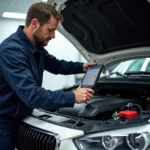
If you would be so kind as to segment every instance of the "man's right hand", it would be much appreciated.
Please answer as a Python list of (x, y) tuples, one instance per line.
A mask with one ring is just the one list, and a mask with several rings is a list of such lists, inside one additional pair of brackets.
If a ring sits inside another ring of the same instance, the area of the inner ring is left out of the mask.
[(81, 88), (80, 86), (74, 91), (75, 97), (75, 102), (78, 103), (83, 103), (84, 102), (85, 103), (90, 100), (93, 96), (94, 92), (94, 90), (89, 88)]

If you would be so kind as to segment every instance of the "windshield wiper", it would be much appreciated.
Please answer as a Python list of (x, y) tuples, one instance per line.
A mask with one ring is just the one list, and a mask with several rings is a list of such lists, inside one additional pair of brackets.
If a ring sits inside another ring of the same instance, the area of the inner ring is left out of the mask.
[(114, 74), (122, 77), (128, 77), (128, 75), (127, 74), (123, 74), (119, 72), (112, 72), (107, 76), (109, 77)]
[(149, 77), (150, 73), (150, 70), (146, 70), (148, 71), (135, 71), (125, 72), (124, 74), (120, 72), (112, 72), (106, 77), (109, 77), (114, 74), (115, 74), (121, 77), (126, 77), (127, 78), (128, 77), (140, 75), (140, 76), (144, 75), (144, 76), (148, 75)]
[(150, 70), (146, 70), (148, 71), (134, 71), (126, 72), (123, 74), (130, 75), (150, 75)]

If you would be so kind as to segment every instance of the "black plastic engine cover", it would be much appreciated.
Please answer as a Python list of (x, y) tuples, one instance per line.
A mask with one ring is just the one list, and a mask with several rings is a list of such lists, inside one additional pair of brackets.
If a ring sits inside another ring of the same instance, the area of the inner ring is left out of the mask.
[(78, 117), (89, 118), (97, 117), (97, 116), (101, 118), (109, 118), (112, 113), (116, 111), (118, 111), (129, 103), (136, 103), (136, 100), (130, 99), (125, 99), (116, 97), (112, 97), (106, 98), (96, 97), (98, 98), (93, 98), (91, 101), (86, 104), (77, 104), (73, 107), (75, 108), (63, 108), (59, 110), (59, 112), (64, 114)]

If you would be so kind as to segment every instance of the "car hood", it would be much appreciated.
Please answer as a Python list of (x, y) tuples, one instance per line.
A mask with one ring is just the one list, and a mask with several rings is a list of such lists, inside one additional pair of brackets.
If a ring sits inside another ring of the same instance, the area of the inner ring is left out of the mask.
[(99, 0), (47, 0), (63, 15), (64, 21), (58, 25), (58, 31), (62, 33), (83, 55), (88, 61), (97, 61), (98, 63), (102, 63), (106, 65), (117, 61), (129, 59), (134, 58), (145, 57), (150, 56), (150, 5), (149, 1), (145, 0)]

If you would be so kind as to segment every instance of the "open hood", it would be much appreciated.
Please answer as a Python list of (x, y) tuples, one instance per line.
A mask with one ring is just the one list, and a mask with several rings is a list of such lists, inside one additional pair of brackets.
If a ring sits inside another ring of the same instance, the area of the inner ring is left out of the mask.
[(96, 61), (103, 64), (107, 65), (110, 63), (133, 58), (146, 57), (150, 56), (150, 2), (147, 0), (48, 0), (48, 2), (55, 6), (58, 11), (63, 15), (64, 21), (58, 25), (58, 31), (62, 33), (84, 56), (88, 61)]

